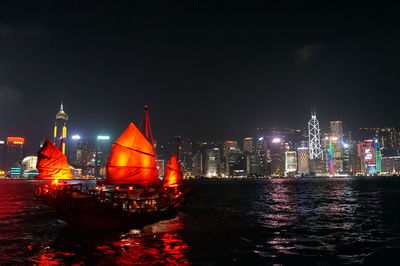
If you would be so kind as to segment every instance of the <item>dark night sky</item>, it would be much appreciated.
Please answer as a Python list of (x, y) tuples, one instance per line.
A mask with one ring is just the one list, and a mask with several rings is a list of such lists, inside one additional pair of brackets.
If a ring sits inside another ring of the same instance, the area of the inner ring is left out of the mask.
[(166, 139), (175, 135), (190, 136), (196, 138), (235, 138), (252, 134), (256, 126), (267, 125), (301, 127), (307, 123), (311, 104), (317, 107), (321, 124), (326, 126), (329, 120), (341, 120), (350, 127), (371, 126), (398, 126), (400, 122), (399, 102), (400, 90), (400, 6), (376, 1), (319, 1), (315, 2), (295, 1), (175, 1), (26, 1), (0, 1), (0, 136), (17, 135), (25, 136), (31, 145), (37, 145), (40, 139), (51, 134), (53, 121), (62, 97), (70, 120), (70, 134), (77, 133), (89, 137), (102, 133), (118, 136), (130, 121), (140, 122), (144, 103), (152, 107), (151, 117), (156, 137)]

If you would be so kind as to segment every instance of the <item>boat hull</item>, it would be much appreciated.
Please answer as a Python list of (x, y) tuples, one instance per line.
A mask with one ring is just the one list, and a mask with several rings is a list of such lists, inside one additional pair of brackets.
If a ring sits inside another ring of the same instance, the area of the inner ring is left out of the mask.
[(177, 210), (184, 202), (183, 197), (176, 200), (162, 209), (158, 210), (140, 210), (140, 212), (131, 212), (124, 209), (115, 201), (112, 203), (99, 200), (99, 198), (87, 193), (58, 190), (53, 194), (51, 189), (47, 194), (42, 193), (39, 195), (36, 193), (38, 199), (48, 206), (56, 211), (60, 219), (66, 222), (71, 226), (78, 228), (93, 229), (110, 229), (140, 227), (162, 220), (173, 218), (176, 214)]

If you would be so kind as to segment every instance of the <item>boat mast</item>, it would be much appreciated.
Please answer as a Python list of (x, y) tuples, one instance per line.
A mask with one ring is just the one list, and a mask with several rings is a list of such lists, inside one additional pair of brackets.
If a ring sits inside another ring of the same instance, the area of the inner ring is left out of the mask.
[(155, 145), (152, 132), (149, 115), (149, 107), (150, 106), (146, 105), (143, 107), (145, 108), (144, 121), (144, 133), (145, 137), (149, 140), (152, 145), (155, 146)]

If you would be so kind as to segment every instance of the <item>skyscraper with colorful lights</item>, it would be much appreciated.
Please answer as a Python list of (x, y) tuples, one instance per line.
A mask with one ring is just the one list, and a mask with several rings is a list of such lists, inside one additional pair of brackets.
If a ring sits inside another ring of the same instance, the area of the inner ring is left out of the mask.
[(63, 102), (61, 102), (60, 109), (58, 113), (56, 115), (54, 128), (53, 133), (54, 142), (56, 146), (60, 147), (61, 150), (65, 155), (66, 147), (67, 129), (68, 115), (64, 112), (63, 107)]

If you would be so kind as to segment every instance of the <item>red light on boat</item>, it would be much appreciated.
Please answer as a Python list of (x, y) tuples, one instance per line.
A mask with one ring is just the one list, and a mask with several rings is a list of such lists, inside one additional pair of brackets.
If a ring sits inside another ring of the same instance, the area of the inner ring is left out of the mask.
[(129, 190), (133, 190), (133, 187), (131, 186), (129, 186)]
[(119, 190), (120, 188), (121, 187), (117, 186), (116, 185), (115, 190)]

